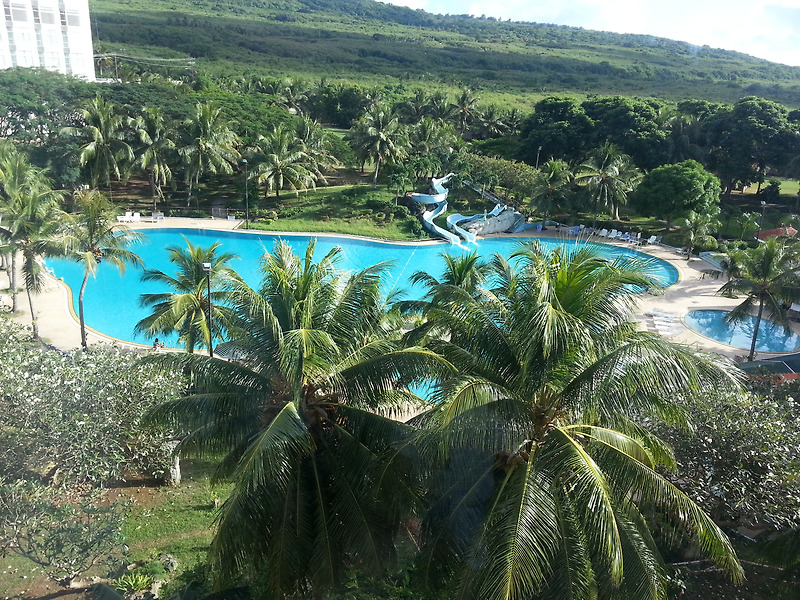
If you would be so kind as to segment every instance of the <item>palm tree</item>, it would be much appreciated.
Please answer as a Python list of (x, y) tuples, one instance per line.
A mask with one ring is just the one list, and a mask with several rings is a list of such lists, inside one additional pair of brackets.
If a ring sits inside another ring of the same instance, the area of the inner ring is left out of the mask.
[(573, 176), (568, 164), (562, 160), (550, 159), (541, 165), (540, 169), (534, 173), (534, 181), (531, 194), (531, 203), (542, 216), (546, 217), (550, 212), (563, 206), (569, 197)]
[(263, 185), (265, 198), (273, 188), (278, 199), (281, 188), (288, 187), (296, 192), (316, 187), (318, 169), (316, 163), (309, 155), (304, 145), (292, 130), (283, 130), (282, 125), (275, 125), (267, 135), (258, 137), (253, 156), (254, 167), (251, 176), (258, 185)]
[(405, 124), (416, 124), (429, 114), (429, 107), (430, 100), (428, 94), (422, 89), (417, 88), (412, 97), (400, 103), (397, 108), (398, 112), (403, 118)]
[(419, 427), (414, 446), (422, 458), (427, 491), (421, 556), (414, 570), (429, 582), (444, 582), (460, 599), (615, 598), (665, 598), (666, 574), (650, 529), (653, 523), (682, 527), (701, 549), (736, 580), (743, 575), (732, 547), (722, 531), (685, 495), (655, 471), (656, 466), (674, 462), (667, 447), (634, 420), (645, 415), (682, 419), (674, 410), (673, 399), (716, 387), (736, 387), (733, 365), (699, 355), (648, 332), (639, 331), (633, 319), (631, 287), (653, 288), (647, 263), (633, 258), (603, 259), (588, 246), (571, 253), (561, 248), (547, 255), (535, 242), (516, 252), (517, 268), (497, 256), (493, 262), (492, 288), (477, 296), (455, 286), (436, 286), (429, 295), (424, 326), (408, 334), (409, 342), (423, 342), (457, 367), (453, 375), (436, 383), (432, 395), (434, 406), (411, 422)]
[(477, 108), (478, 98), (472, 95), (470, 90), (464, 88), (453, 106), (453, 111), (458, 127), (463, 135), (468, 130), (471, 123), (479, 118), (480, 114)]
[(505, 121), (506, 113), (495, 104), (489, 104), (480, 114), (480, 125), (483, 138), (488, 139), (500, 137), (509, 132), (509, 128)]
[(745, 212), (737, 218), (737, 224), (741, 226), (741, 231), (739, 240), (742, 241), (748, 229), (758, 229), (761, 215), (757, 212)]
[(714, 215), (706, 213), (699, 213), (694, 211), (690, 211), (680, 224), (684, 238), (687, 262), (691, 259), (693, 249), (699, 244), (707, 245), (714, 240), (711, 233), (719, 230), (721, 223)]
[(116, 222), (115, 212), (109, 199), (97, 189), (76, 191), (76, 201), (81, 211), (75, 218), (68, 237), (69, 251), (66, 257), (84, 266), (84, 275), (78, 296), (79, 316), (82, 349), (88, 350), (84, 311), (84, 294), (90, 276), (96, 277), (99, 264), (104, 261), (114, 266), (124, 275), (127, 263), (137, 266), (143, 265), (141, 257), (126, 248), (143, 237), (140, 233), (128, 230)]
[(58, 207), (63, 194), (53, 189), (43, 170), (31, 165), (26, 154), (20, 152), (8, 145), (4, 145), (0, 154), (0, 178), (4, 196), (0, 209), (3, 224), (0, 228), (4, 249), (11, 256), (9, 277), (12, 297), (12, 312), (17, 312), (17, 253), (21, 254), (22, 261), (21, 268), (31, 312), (33, 338), (38, 339), (38, 327), (32, 296), (41, 292), (45, 283), (43, 259), (48, 256), (58, 256), (65, 252), (60, 233), (66, 215)]
[[(179, 333), (178, 341), (190, 355), (200, 343), (207, 348), (211, 348), (213, 338), (225, 339), (234, 314), (228, 304), (231, 296), (229, 288), (239, 281), (239, 277), (227, 264), (238, 256), (231, 253), (220, 252), (220, 243), (216, 242), (207, 248), (196, 246), (186, 239), (187, 248), (171, 246), (166, 249), (170, 256), (170, 262), (176, 265), (177, 273), (173, 277), (158, 270), (144, 270), (142, 281), (155, 282), (171, 289), (169, 292), (143, 294), (140, 301), (143, 307), (153, 307), (153, 313), (136, 324), (135, 330), (149, 337)], [(209, 273), (204, 270), (204, 262), (211, 265)], [(208, 288), (213, 289), (209, 298)], [(213, 332), (208, 330), (210, 321)]]
[(377, 188), (377, 180), (380, 168), (383, 163), (391, 164), (401, 160), (407, 155), (408, 141), (405, 128), (400, 124), (398, 119), (390, 112), (382, 107), (378, 106), (366, 112), (364, 116), (356, 122), (347, 137), (353, 147), (356, 154), (363, 162), (370, 159), (374, 162), (373, 188)]
[(80, 160), (81, 166), (88, 166), (92, 188), (103, 184), (110, 188), (112, 175), (118, 180), (122, 178), (123, 172), (134, 162), (134, 154), (132, 148), (125, 140), (126, 118), (117, 113), (115, 105), (98, 95), (92, 100), (80, 112), (84, 125), (76, 128), (66, 128), (67, 132), (82, 137), (88, 141), (81, 147)]
[(238, 136), (231, 130), (227, 121), (222, 113), (222, 108), (215, 102), (197, 103), (194, 116), (184, 122), (183, 133), (184, 141), (178, 153), (183, 157), (185, 169), (185, 179), (188, 186), (187, 206), (190, 205), (193, 188), (206, 173), (215, 174), (233, 174), (232, 164), (237, 162), (240, 157), (236, 147), (239, 142)]
[(307, 116), (298, 122), (295, 131), (297, 137), (309, 159), (308, 167), (315, 175), (318, 181), (327, 184), (324, 171), (332, 168), (341, 166), (341, 163), (332, 151), (333, 139), (332, 133)]
[(458, 138), (452, 125), (440, 123), (427, 116), (417, 122), (409, 128), (409, 138), (410, 154), (423, 157), (433, 154), (440, 157), (450, 155), (458, 144)]
[(589, 159), (580, 165), (575, 175), (576, 183), (587, 188), (594, 206), (596, 226), (597, 213), (601, 205), (611, 208), (613, 220), (619, 220), (619, 206), (627, 203), (627, 194), (633, 191), (641, 179), (641, 174), (633, 164), (629, 156), (620, 152), (616, 146), (608, 142), (591, 153)]
[(155, 199), (163, 199), (162, 187), (173, 181), (173, 173), (170, 164), (176, 146), (172, 138), (174, 134), (167, 126), (162, 110), (157, 107), (144, 107), (140, 116), (135, 119), (133, 126), (138, 135), (140, 144), (136, 151), (139, 166), (147, 174), (155, 207)]
[(788, 319), (781, 305), (800, 301), (800, 256), (794, 244), (775, 238), (769, 238), (766, 242), (753, 249), (729, 251), (726, 262), (729, 279), (718, 291), (720, 295), (734, 298), (741, 294), (745, 294), (744, 300), (727, 315), (726, 319), (732, 322), (746, 318), (756, 309), (756, 318), (748, 360), (753, 361), (755, 354), (755, 348), (762, 318), (765, 312), (777, 323), (789, 329)]
[(233, 363), (200, 356), (170, 354), (152, 358), (165, 364), (193, 368), (196, 395), (165, 404), (152, 415), (159, 422), (174, 423), (191, 432), (179, 447), (180, 452), (223, 456), (217, 476), (230, 475), (235, 486), (221, 509), (211, 551), (212, 570), (221, 585), (252, 573), (270, 573), (264, 580), (269, 598), (311, 589), (314, 598), (340, 581), (342, 573), (354, 563), (369, 572), (378, 573), (393, 557), (392, 540), (408, 507), (409, 470), (398, 461), (388, 462), (390, 448), (407, 437), (409, 426), (376, 413), (415, 397), (404, 387), (439, 369), (440, 360), (426, 349), (400, 347), (396, 324), (390, 320), (380, 289), (381, 265), (348, 276), (334, 268), (341, 251), (337, 248), (315, 262), (313, 241), (301, 259), (286, 244), (280, 241), (261, 263), (263, 279), (258, 292), (240, 284), (231, 305), (239, 318), (226, 345), (239, 358)]

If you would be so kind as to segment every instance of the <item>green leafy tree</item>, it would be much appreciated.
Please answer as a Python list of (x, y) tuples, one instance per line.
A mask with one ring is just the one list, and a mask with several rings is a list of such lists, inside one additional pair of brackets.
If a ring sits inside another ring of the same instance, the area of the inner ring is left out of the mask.
[(275, 597), (310, 589), (316, 597), (336, 584), (353, 563), (368, 573), (380, 573), (393, 557), (392, 539), (408, 509), (410, 470), (388, 460), (392, 447), (406, 438), (410, 427), (379, 413), (415, 398), (405, 387), (441, 369), (439, 359), (427, 349), (400, 347), (397, 323), (392, 319), (380, 291), (381, 265), (347, 275), (334, 268), (340, 250), (335, 249), (316, 261), (312, 242), (301, 259), (285, 243), (279, 243), (262, 260), (263, 279), (258, 292), (242, 285), (231, 305), (242, 320), (226, 345), (239, 356), (236, 362), (218, 361), (199, 356), (170, 354), (153, 357), (161, 363), (191, 367), (195, 373), (195, 395), (160, 407), (153, 416), (161, 422), (175, 422), (192, 432), (181, 444), (182, 452), (223, 456), (217, 475), (230, 475), (235, 486), (222, 508), (211, 550), (211, 564), (220, 585), (262, 573), (266, 596)]
[(61, 232), (66, 215), (58, 207), (63, 194), (52, 189), (50, 182), (42, 170), (31, 165), (26, 154), (19, 152), (9, 145), (3, 145), (0, 149), (0, 181), (3, 187), (4, 198), (0, 205), (0, 214), (3, 218), (0, 227), (0, 235), (6, 250), (11, 255), (10, 276), (12, 299), (12, 311), (17, 311), (17, 299), (16, 260), (18, 253), (21, 258), (21, 271), (28, 299), (32, 322), (32, 335), (38, 340), (38, 325), (32, 297), (44, 289), (46, 271), (43, 262), (45, 257), (62, 255), (65, 251)]
[(293, 131), (284, 129), (281, 125), (277, 125), (266, 136), (259, 136), (253, 154), (253, 161), (255, 165), (251, 172), (251, 176), (258, 185), (264, 185), (265, 198), (273, 188), (278, 199), (281, 190), (287, 187), (296, 193), (300, 190), (315, 188), (319, 170), (316, 163), (306, 150), (305, 146)]
[(0, 555), (15, 554), (24, 557), (43, 569), (50, 578), (65, 587), (69, 587), (76, 578), (101, 562), (109, 562), (113, 555), (119, 560), (119, 549), (122, 543), (120, 510), (115, 506), (100, 506), (97, 501), (84, 500), (79, 502), (71, 501), (64, 495), (40, 485), (19, 481), (8, 484), (0, 483)]
[(707, 213), (718, 207), (721, 188), (718, 178), (705, 170), (701, 164), (693, 160), (688, 160), (679, 163), (660, 166), (645, 174), (630, 199), (630, 203), (639, 213), (653, 216), (671, 223), (679, 218), (684, 217), (691, 211), (698, 213)]
[(94, 187), (104, 185), (110, 188), (112, 176), (119, 180), (134, 161), (134, 153), (131, 147), (125, 140), (128, 122), (125, 116), (118, 113), (115, 105), (98, 95), (79, 112), (84, 123), (81, 127), (65, 129), (67, 132), (77, 135), (86, 141), (81, 148), (80, 157), (81, 166), (88, 167), (90, 184)]
[(480, 120), (480, 112), (478, 108), (479, 99), (468, 89), (464, 89), (457, 98), (453, 106), (453, 112), (455, 116), (456, 122), (459, 129), (463, 135), (469, 128), (472, 123)]
[(205, 174), (233, 174), (232, 164), (236, 163), (240, 157), (236, 147), (240, 140), (232, 130), (219, 105), (213, 102), (197, 103), (194, 115), (184, 122), (182, 132), (183, 141), (178, 153), (183, 157), (185, 172), (185, 180), (188, 186), (187, 207), (191, 202), (193, 188)]
[(140, 116), (133, 121), (133, 127), (138, 136), (139, 144), (135, 152), (140, 167), (146, 174), (151, 187), (151, 194), (154, 200), (163, 198), (163, 187), (173, 181), (173, 170), (171, 164), (174, 158), (176, 146), (173, 138), (175, 134), (169, 128), (162, 110), (157, 107), (145, 107)]
[(706, 246), (712, 244), (715, 240), (711, 234), (719, 230), (721, 223), (716, 217), (714, 213), (700, 213), (693, 211), (689, 211), (688, 215), (680, 222), (686, 253), (686, 260), (690, 261), (694, 247), (701, 246)]
[(564, 207), (571, 194), (571, 190), (573, 175), (566, 161), (551, 159), (544, 163), (534, 175), (534, 181), (531, 192), (531, 205), (544, 217), (553, 211)]
[(575, 173), (575, 182), (588, 190), (595, 214), (595, 225), (600, 206), (611, 208), (613, 220), (619, 220), (619, 207), (627, 203), (628, 194), (634, 190), (641, 179), (641, 173), (633, 164), (629, 156), (623, 153), (614, 145), (607, 142), (592, 152), (588, 160), (579, 166)]
[(377, 180), (381, 166), (385, 163), (392, 164), (401, 160), (407, 156), (408, 150), (408, 141), (406, 129), (392, 113), (383, 107), (376, 106), (366, 112), (353, 126), (347, 137), (357, 155), (363, 163), (367, 160), (372, 160), (375, 165), (373, 177), (373, 188), (377, 187)]
[(552, 157), (565, 160), (574, 166), (584, 155), (590, 141), (592, 122), (581, 105), (571, 98), (548, 97), (535, 104), (533, 113), (528, 116), (522, 125), (520, 135), (521, 139), (520, 158), (529, 164), (535, 164), (537, 157), (543, 158)]
[(762, 319), (765, 313), (778, 324), (788, 328), (789, 322), (782, 305), (800, 301), (800, 256), (795, 245), (777, 238), (771, 238), (754, 249), (738, 250), (730, 250), (726, 260), (729, 279), (717, 293), (727, 297), (736, 297), (744, 293), (745, 299), (726, 316), (727, 321), (735, 321), (749, 317), (755, 309), (756, 319), (748, 359), (752, 361), (755, 355), (755, 348)]
[(746, 212), (737, 218), (737, 222), (741, 228), (739, 240), (743, 240), (748, 230), (755, 230), (759, 228), (761, 216), (758, 212)]
[[(238, 257), (234, 254), (220, 252), (220, 243), (216, 242), (207, 248), (196, 246), (186, 239), (187, 247), (167, 247), (171, 262), (176, 266), (177, 273), (173, 276), (158, 270), (145, 270), (142, 276), (143, 281), (158, 283), (173, 290), (168, 292), (142, 294), (141, 303), (144, 307), (152, 307), (152, 314), (139, 321), (134, 329), (150, 337), (179, 333), (178, 341), (191, 355), (199, 344), (210, 349), (213, 338), (225, 339), (234, 315), (228, 305), (231, 296), (230, 287), (239, 281), (239, 277), (227, 264)], [(204, 270), (203, 264), (208, 262), (211, 266), (209, 273)], [(209, 311), (213, 331), (209, 330)], [(210, 298), (208, 292), (209, 285), (212, 290)]]
[(675, 400), (718, 388), (736, 389), (733, 365), (693, 353), (656, 335), (640, 331), (633, 318), (630, 286), (652, 288), (647, 262), (635, 258), (603, 259), (592, 248), (547, 253), (536, 243), (520, 249), (516, 268), (496, 257), (491, 292), (475, 296), (455, 287), (440, 286), (430, 293), (425, 326), (409, 334), (409, 342), (424, 334), (425, 343), (453, 363), (457, 371), (437, 383), (431, 396), (436, 404), (414, 421), (420, 429), (414, 441), (428, 476), (421, 556), (414, 571), (429, 582), (443, 582), (455, 597), (493, 599), (617, 597), (632, 598), (664, 598), (666, 591), (666, 574), (648, 522), (678, 527), (733, 578), (739, 580), (743, 573), (726, 536), (696, 504), (656, 472), (657, 466), (674, 464), (666, 446), (633, 420), (646, 414), (680, 420), (686, 415), (674, 410)]
[(75, 200), (80, 209), (71, 227), (67, 240), (69, 250), (66, 257), (83, 265), (84, 274), (79, 293), (78, 300), (81, 335), (81, 345), (84, 350), (88, 350), (84, 312), (84, 294), (90, 276), (95, 278), (100, 263), (104, 261), (124, 273), (128, 263), (137, 266), (143, 265), (141, 258), (127, 247), (143, 237), (140, 233), (126, 229), (116, 222), (114, 210), (108, 198), (97, 189), (76, 191)]

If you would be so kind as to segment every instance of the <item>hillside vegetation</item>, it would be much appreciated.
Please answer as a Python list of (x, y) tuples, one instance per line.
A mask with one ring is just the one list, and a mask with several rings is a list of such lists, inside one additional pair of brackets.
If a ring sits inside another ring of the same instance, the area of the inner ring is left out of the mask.
[(217, 77), (239, 77), (287, 75), (318, 79), (341, 79), (376, 85), (474, 87), (509, 105), (525, 105), (538, 98), (555, 93), (652, 96), (669, 100), (692, 98), (730, 102), (746, 95), (756, 95), (796, 107), (800, 101), (800, 68), (780, 65), (746, 55), (649, 36), (616, 34), (555, 25), (505, 22), (462, 15), (442, 16), (367, 0), (162, 0), (156, 4), (139, 0), (90, 0), (97, 51), (170, 58), (194, 57), (198, 68)]

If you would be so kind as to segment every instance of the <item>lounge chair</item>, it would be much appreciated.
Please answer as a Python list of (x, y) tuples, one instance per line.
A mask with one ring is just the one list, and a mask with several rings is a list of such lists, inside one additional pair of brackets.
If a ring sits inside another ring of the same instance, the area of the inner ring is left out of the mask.
[(597, 233), (598, 237), (607, 237), (609, 232), (608, 231), (606, 228), (603, 228)]
[(625, 242), (629, 241), (631, 237), (629, 232), (626, 232), (619, 236), (619, 240)]
[(622, 235), (616, 229), (612, 229), (609, 233), (607, 237), (609, 238), (607, 239), (615, 239), (620, 235)]
[(129, 222), (131, 221), (133, 217), (132, 212), (128, 211), (127, 211), (124, 216), (117, 216), (117, 221), (121, 223), (124, 222)]
[(642, 243), (649, 245), (657, 243), (657, 237), (656, 235), (652, 235), (645, 241)]
[(141, 222), (141, 214), (138, 212), (134, 212), (130, 220), (132, 222)]

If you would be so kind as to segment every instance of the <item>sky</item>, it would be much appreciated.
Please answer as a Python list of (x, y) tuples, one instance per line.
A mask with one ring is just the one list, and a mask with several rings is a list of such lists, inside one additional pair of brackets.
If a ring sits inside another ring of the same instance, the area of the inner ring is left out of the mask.
[(800, 67), (800, 0), (514, 0), (382, 0), (390, 3), (437, 13), (484, 15), (498, 18), (581, 27), (588, 29), (624, 33), (647, 34), (695, 44), (737, 51), (776, 62)]

